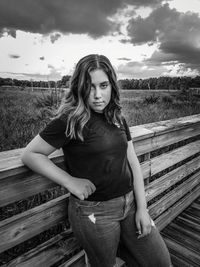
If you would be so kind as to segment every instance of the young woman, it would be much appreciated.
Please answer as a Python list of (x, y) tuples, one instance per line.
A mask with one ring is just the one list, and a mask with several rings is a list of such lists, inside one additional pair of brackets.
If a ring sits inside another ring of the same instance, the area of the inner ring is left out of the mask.
[[(69, 212), (69, 218), (74, 234), (85, 250), (89, 259), (90, 267), (114, 267), (118, 249), (121, 257), (128, 266), (170, 267), (169, 253), (164, 242), (149, 215), (147, 210), (142, 173), (133, 146), (129, 130), (125, 120), (121, 113), (121, 108), (119, 102), (119, 91), (115, 72), (110, 62), (105, 56), (92, 54), (84, 57), (78, 62), (71, 80), (70, 90), (59, 110), (57, 115), (26, 147), (21, 160), (33, 170), (45, 176), (68, 189), (70, 193)], [(63, 148), (66, 170), (60, 169), (47, 156), (58, 148)]]

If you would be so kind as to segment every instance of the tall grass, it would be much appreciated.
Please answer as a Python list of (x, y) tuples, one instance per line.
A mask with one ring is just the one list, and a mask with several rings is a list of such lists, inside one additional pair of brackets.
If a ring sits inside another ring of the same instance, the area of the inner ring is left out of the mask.
[[(64, 93), (59, 91), (43, 92), (31, 92), (27, 90), (22, 91), (15, 89), (10, 90), (0, 89), (0, 119), (1, 123), (0, 138), (0, 151), (2, 151), (24, 147), (45, 125), (49, 120), (52, 115), (52, 110), (57, 108)], [(132, 91), (121, 91), (121, 103), (123, 112), (127, 120), (129, 126), (137, 125), (147, 123), (175, 118), (195, 114), (200, 113), (200, 101), (195, 98), (173, 93)]]

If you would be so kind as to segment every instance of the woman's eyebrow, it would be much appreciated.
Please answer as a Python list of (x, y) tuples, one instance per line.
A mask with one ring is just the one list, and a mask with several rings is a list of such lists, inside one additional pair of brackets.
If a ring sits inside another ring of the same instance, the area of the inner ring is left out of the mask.
[[(108, 80), (98, 83), (101, 85), (102, 84), (109, 83), (109, 81)], [(91, 83), (91, 85), (96, 85), (93, 83)]]

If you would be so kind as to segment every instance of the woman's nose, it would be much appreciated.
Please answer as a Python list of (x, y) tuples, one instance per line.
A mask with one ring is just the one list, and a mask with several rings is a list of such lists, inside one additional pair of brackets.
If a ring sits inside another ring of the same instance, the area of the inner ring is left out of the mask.
[(100, 98), (101, 96), (101, 92), (99, 88), (96, 88), (94, 96), (96, 97), (94, 98)]

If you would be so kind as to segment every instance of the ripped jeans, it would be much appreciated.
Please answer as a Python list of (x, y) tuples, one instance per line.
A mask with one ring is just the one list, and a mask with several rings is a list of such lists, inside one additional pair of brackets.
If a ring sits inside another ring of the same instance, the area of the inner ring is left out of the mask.
[(123, 259), (128, 267), (167, 267), (172, 266), (168, 250), (159, 232), (153, 223), (151, 233), (143, 238), (138, 239), (136, 233), (137, 230), (135, 222), (135, 203), (132, 191), (125, 195), (103, 202), (80, 200), (70, 195), (69, 207), (69, 211), (68, 211), (70, 223), (75, 236), (80, 243), (87, 254), (91, 267), (114, 267), (115, 265), (117, 255), (122, 259)]

